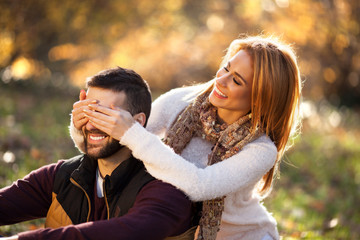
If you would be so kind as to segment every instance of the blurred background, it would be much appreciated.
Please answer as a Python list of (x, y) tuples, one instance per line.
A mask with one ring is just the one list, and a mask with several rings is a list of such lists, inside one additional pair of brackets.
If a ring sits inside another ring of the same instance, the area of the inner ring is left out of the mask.
[[(273, 34), (293, 45), (297, 53), (304, 83), (302, 110), (303, 121), (302, 134), (295, 140), (295, 144), (283, 159), (280, 178), (276, 180), (273, 191), (264, 203), (278, 221), (278, 227), (283, 239), (360, 239), (360, 80), (360, 0), (160, 0), (156, 1), (140, 0), (86, 0), (82, 1), (64, 0), (0, 0), (0, 187), (6, 186), (39, 166), (78, 154), (68, 134), (69, 115), (86, 78), (103, 69), (118, 66), (134, 69), (148, 81), (153, 93), (153, 99), (172, 88), (194, 83), (208, 81), (214, 76), (229, 43), (242, 34)], [(43, 219), (0, 228), (0, 234), (6, 235), (43, 226)]]

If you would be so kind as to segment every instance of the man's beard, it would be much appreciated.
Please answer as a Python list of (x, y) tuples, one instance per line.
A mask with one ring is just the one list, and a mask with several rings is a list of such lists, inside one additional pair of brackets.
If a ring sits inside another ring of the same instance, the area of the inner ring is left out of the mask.
[[(87, 141), (87, 135), (90, 133), (94, 133), (94, 131), (88, 132), (90, 131), (86, 131), (85, 134), (86, 134), (85, 143), (85, 152), (87, 156), (94, 159), (105, 158), (109, 157), (117, 152), (124, 147), (124, 146), (119, 143), (119, 141), (112, 139), (99, 149), (96, 153), (92, 153), (87, 150), (91, 149), (93, 147), (99, 147), (99, 145), (97, 145), (89, 144)], [(100, 133), (100, 131), (95, 131), (98, 133)]]

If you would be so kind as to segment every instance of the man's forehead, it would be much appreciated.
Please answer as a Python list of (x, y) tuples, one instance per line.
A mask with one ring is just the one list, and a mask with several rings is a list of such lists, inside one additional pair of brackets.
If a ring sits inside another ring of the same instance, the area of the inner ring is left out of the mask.
[(98, 100), (101, 105), (109, 107), (112, 104), (118, 107), (123, 107), (126, 100), (126, 95), (123, 91), (119, 92), (116, 92), (109, 89), (105, 89), (96, 87), (89, 87), (87, 91), (86, 98), (86, 99), (97, 100)]

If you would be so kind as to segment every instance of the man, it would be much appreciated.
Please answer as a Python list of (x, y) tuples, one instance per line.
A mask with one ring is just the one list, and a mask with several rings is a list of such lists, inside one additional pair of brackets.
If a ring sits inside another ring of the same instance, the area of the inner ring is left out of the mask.
[[(35, 218), (46, 217), (45, 228), (37, 230), (20, 233), (16, 236), (1, 239), (129, 239), (163, 239), (169, 236), (188, 235), (191, 231), (186, 231), (191, 228), (192, 207), (191, 203), (184, 194), (170, 185), (155, 179), (146, 172), (142, 163), (133, 157), (129, 149), (97, 129), (86, 119), (86, 115), (82, 115), (83, 121), (82, 132), (85, 138), (85, 154), (68, 160), (61, 160), (57, 163), (45, 166), (32, 172), (23, 179), (16, 182), (10, 186), (0, 190), (0, 225), (11, 224)], [(80, 101), (76, 104), (83, 105), (75, 109), (85, 109), (84, 105), (93, 102), (109, 107), (126, 109), (131, 113), (136, 121), (145, 126), (150, 113), (151, 105), (151, 98), (150, 91), (145, 81), (134, 71), (121, 68), (116, 68), (103, 71), (87, 80), (88, 93), (81, 93)]]

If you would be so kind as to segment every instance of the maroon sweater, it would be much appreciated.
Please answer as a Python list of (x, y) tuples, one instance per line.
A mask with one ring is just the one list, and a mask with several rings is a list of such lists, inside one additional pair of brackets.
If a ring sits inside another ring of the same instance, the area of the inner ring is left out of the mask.
[[(108, 220), (104, 220), (105, 205), (102, 199), (96, 196), (96, 190), (93, 197), (94, 209), (94, 213), (90, 222), (72, 225), (56, 229), (47, 228), (24, 232), (18, 234), (20, 240), (37, 239), (51, 240), (64, 239), (68, 240), (113, 239), (132, 239), (136, 240), (143, 239), (163, 239), (168, 236), (178, 235), (190, 228), (191, 211), (192, 211), (191, 203), (185, 195), (171, 185), (158, 180), (154, 180), (145, 185), (140, 191), (133, 206), (126, 215)], [(65, 161), (60, 161), (56, 164), (52, 164), (45, 166), (33, 171), (21, 180), (17, 181), (10, 186), (0, 189), (0, 225), (4, 225), (11, 224), (32, 219), (45, 217), (50, 206), (55, 175), (61, 165)]]

